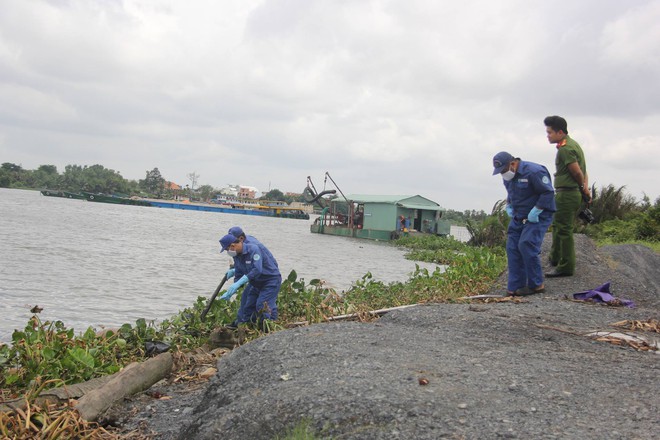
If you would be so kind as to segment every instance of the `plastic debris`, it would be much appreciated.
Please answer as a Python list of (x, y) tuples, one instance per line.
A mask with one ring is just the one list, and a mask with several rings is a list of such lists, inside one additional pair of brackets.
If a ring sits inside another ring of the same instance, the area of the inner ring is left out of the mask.
[(605, 303), (609, 305), (620, 306), (624, 306), (630, 308), (634, 308), (635, 306), (634, 302), (630, 300), (615, 298), (610, 292), (610, 282), (606, 282), (606, 283), (592, 290), (574, 293), (572, 297), (576, 300), (590, 301), (598, 303)]

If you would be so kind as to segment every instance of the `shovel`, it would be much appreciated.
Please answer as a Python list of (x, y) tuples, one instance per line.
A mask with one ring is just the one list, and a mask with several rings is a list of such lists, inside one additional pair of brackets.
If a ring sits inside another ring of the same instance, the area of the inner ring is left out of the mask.
[(225, 273), (220, 283), (215, 290), (215, 291), (211, 297), (206, 307), (203, 311), (200, 316), (200, 321), (204, 321), (205, 317), (210, 309), (213, 302), (227, 280), (227, 277)]

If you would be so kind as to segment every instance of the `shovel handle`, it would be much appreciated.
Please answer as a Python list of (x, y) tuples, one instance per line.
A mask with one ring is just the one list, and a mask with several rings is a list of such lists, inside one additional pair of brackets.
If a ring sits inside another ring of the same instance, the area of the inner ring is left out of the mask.
[(205, 317), (210, 309), (213, 302), (220, 291), (227, 280), (227, 275), (225, 274), (222, 279), (220, 283), (215, 290), (208, 303), (206, 307), (203, 311), (200, 316), (200, 321), (204, 321)]

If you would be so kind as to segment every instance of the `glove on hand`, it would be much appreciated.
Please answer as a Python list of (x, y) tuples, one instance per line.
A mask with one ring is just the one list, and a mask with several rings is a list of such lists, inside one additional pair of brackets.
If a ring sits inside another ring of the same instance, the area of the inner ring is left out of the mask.
[(222, 300), (228, 300), (236, 293), (238, 289), (249, 281), (247, 276), (245, 274), (243, 277), (231, 285), (229, 288), (221, 297)]
[(226, 274), (226, 278), (229, 279), (233, 277), (234, 277), (235, 273), (235, 269), (234, 268), (230, 268), (227, 272)]
[(508, 216), (508, 217), (513, 218), (514, 213), (511, 205), (507, 204), (506, 207), (506, 212)]
[(540, 209), (536, 207), (533, 207), (529, 213), (527, 217), (527, 220), (532, 223), (538, 223), (539, 221), (539, 216), (543, 211), (543, 209)]

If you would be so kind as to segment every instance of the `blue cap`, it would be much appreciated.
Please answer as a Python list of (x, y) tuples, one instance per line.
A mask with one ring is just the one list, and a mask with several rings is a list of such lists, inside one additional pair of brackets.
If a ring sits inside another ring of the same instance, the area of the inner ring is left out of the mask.
[(235, 226), (231, 228), (230, 228), (228, 232), (228, 234), (230, 234), (238, 238), (242, 235), (244, 235), (244, 231), (240, 228), (242, 227)]
[(238, 241), (237, 237), (231, 234), (226, 234), (228, 235), (223, 236), (219, 241), (221, 245), (221, 252), (225, 251), (231, 244), (236, 242)]
[(493, 175), (501, 174), (504, 169), (508, 167), (511, 162), (514, 158), (510, 153), (503, 151), (496, 154), (493, 158), (493, 166), (494, 168)]

